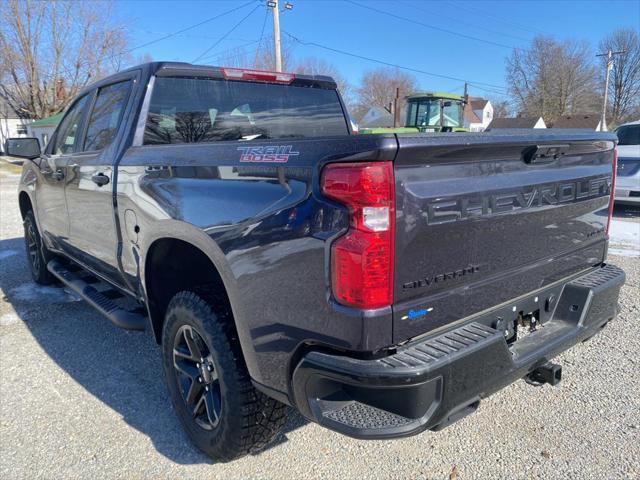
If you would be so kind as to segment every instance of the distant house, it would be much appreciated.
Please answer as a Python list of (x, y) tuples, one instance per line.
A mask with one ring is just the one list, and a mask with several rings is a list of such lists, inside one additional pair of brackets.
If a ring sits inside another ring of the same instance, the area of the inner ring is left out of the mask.
[(493, 119), (494, 111), (490, 101), (479, 97), (469, 97), (469, 101), (465, 105), (463, 113), (463, 123), (465, 128), (472, 132), (480, 132), (485, 130), (489, 125)]
[(27, 127), (28, 131), (28, 136), (38, 138), (40, 142), (41, 148), (45, 147), (58, 124), (62, 120), (63, 112), (55, 115), (31, 122)]
[(370, 128), (393, 127), (393, 115), (388, 111), (384, 108), (375, 106), (369, 109), (357, 124), (361, 128)]
[(578, 114), (559, 117), (553, 124), (551, 128), (558, 129), (586, 129), (594, 131), (600, 130), (600, 125), (601, 115), (593, 113), (589, 113), (587, 114)]
[(487, 128), (488, 130), (505, 129), (529, 129), (534, 128), (538, 129), (547, 128), (545, 123), (542, 117), (534, 118), (536, 117), (521, 117), (509, 118), (503, 117), (501, 118), (494, 118)]
[(7, 138), (22, 137), (27, 137), (27, 126), (31, 121), (30, 119), (22, 118), (2, 99), (0, 99), (0, 152), (4, 151), (5, 142)]

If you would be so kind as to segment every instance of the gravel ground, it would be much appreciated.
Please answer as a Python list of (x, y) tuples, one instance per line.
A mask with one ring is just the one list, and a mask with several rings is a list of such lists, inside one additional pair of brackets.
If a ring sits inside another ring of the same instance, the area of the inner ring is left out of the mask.
[(640, 333), (637, 322), (640, 311), (640, 259), (629, 243), (629, 233), (640, 229), (637, 210), (616, 209), (616, 224), (624, 227), (624, 255), (609, 258), (627, 272), (627, 283), (621, 294), (622, 313), (601, 334), (558, 358), (564, 369), (562, 383), (557, 387), (531, 387), (520, 380), (482, 403), (477, 413), (439, 433), (426, 432), (410, 439), (362, 442), (338, 435), (294, 415), (278, 441), (266, 451), (228, 464), (216, 464), (190, 446), (173, 413), (161, 378), (159, 351), (149, 334), (128, 332), (115, 328), (93, 310), (60, 288), (41, 288), (29, 281), (16, 195), (19, 170), (0, 161), (0, 447), (0, 477), (4, 479), (25, 478), (355, 478), (480, 478), (640, 478)]

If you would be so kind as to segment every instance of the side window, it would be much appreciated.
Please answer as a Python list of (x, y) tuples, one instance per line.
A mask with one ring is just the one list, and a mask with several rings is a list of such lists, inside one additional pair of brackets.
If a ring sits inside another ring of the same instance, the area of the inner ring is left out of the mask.
[(61, 123), (56, 133), (54, 146), (52, 152), (55, 155), (61, 155), (73, 153), (77, 134), (82, 115), (90, 95), (86, 95), (77, 101), (67, 113)]
[(83, 150), (88, 151), (100, 150), (106, 148), (112, 141), (116, 135), (121, 117), (125, 107), (131, 85), (131, 81), (126, 81), (104, 87), (99, 90), (93, 111), (87, 125), (87, 131)]

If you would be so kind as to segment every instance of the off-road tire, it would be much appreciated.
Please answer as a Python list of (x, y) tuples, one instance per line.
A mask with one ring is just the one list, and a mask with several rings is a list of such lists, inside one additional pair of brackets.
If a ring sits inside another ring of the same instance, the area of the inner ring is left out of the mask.
[[(252, 384), (244, 361), (228, 304), (203, 288), (197, 292), (183, 291), (173, 297), (167, 309), (163, 329), (162, 354), (164, 371), (168, 389), (175, 410), (188, 436), (197, 447), (209, 456), (220, 461), (228, 461), (261, 450), (278, 435), (287, 418), (288, 407), (256, 390)], [(185, 327), (197, 332), (208, 348), (219, 384), (220, 400), (219, 419), (211, 430), (205, 430), (195, 419), (187, 404), (174, 363), (174, 346), (177, 337)]]
[(43, 243), (35, 218), (33, 211), (28, 211), (24, 219), (23, 223), (25, 235), (25, 248), (30, 271), (33, 280), (37, 283), (43, 285), (48, 285), (54, 283), (55, 279), (47, 269), (47, 263), (51, 260), (53, 256), (47, 249)]

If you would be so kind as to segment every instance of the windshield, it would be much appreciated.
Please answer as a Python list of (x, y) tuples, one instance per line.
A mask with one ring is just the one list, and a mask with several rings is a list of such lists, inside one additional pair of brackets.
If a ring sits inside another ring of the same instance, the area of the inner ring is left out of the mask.
[(144, 144), (163, 144), (209, 142), (229, 140), (251, 141), (256, 139), (303, 138), (349, 134), (347, 123), (336, 90), (292, 86), (288, 85), (192, 78), (157, 77), (155, 81), (144, 133)]
[(454, 101), (450, 101), (445, 103), (443, 115), (444, 117), (444, 126), (448, 126), (455, 127), (459, 126), (459, 110), (460, 104)]
[[(422, 99), (409, 102), (409, 107), (407, 111), (407, 116), (406, 127), (436, 126), (440, 126), (440, 99), (435, 98), (429, 99)], [(443, 109), (444, 126), (459, 127), (460, 102), (453, 101), (445, 101)]]
[(440, 103), (438, 99), (424, 99), (426, 100), (414, 101), (409, 102), (409, 106), (406, 125), (407, 127), (430, 126), (440, 125)]
[(619, 141), (618, 145), (640, 145), (640, 124), (633, 125), (628, 125), (619, 127), (616, 131)]

